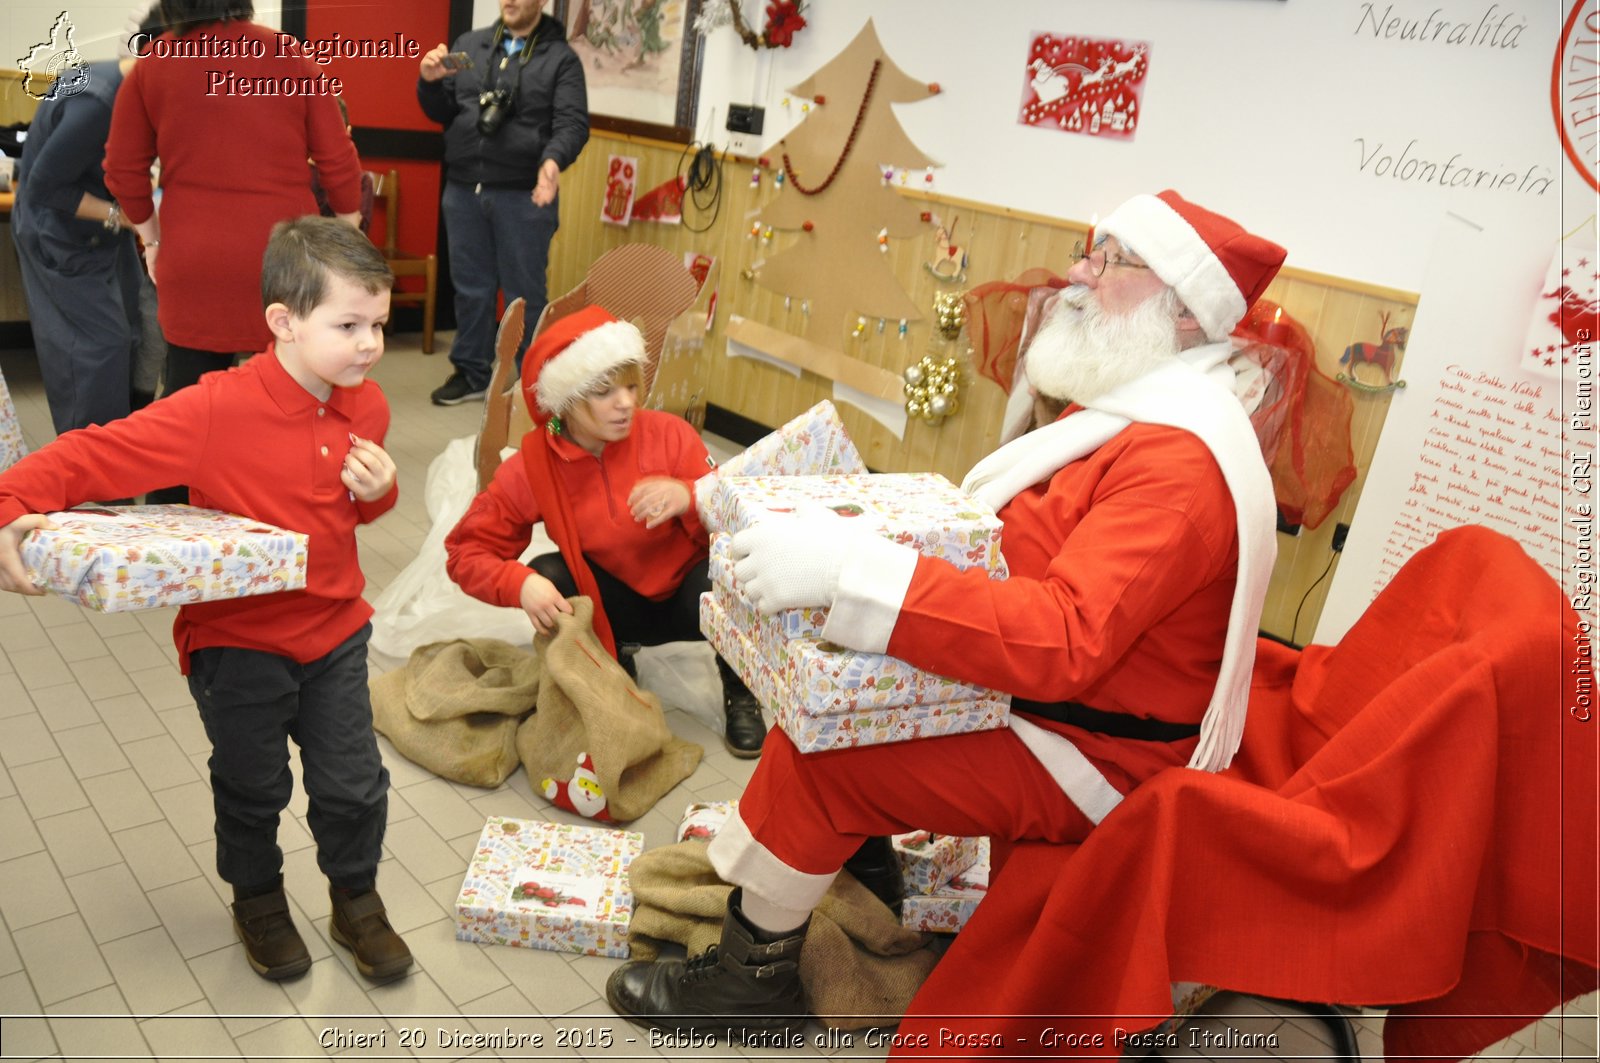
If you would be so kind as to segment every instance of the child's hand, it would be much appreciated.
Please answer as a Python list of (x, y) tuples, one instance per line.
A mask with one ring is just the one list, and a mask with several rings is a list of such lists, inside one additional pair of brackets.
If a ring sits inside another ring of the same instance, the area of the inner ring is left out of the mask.
[(42, 588), (35, 586), (29, 577), (20, 555), (20, 543), (34, 529), (53, 529), (57, 527), (44, 514), (26, 514), (0, 529), (0, 590), (38, 597), (46, 593)]
[(389, 455), (374, 441), (361, 439), (351, 434), (351, 449), (347, 454), (341, 474), (341, 479), (355, 500), (368, 503), (375, 502), (387, 495), (395, 483), (396, 467)]
[(551, 581), (535, 573), (530, 573), (523, 583), (520, 594), (520, 605), (526, 611), (538, 633), (548, 637), (554, 633), (555, 616), (559, 613), (571, 614), (573, 610), (571, 604), (559, 591)]
[(652, 529), (686, 512), (691, 502), (690, 489), (681, 481), (665, 477), (652, 477), (639, 480), (631, 490), (628, 500), (631, 514), (636, 521), (643, 521), (647, 529)]

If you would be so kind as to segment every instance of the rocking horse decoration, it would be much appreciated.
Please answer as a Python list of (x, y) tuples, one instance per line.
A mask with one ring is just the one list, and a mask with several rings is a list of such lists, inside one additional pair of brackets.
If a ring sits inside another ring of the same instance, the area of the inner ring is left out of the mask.
[[(1372, 394), (1388, 393), (1406, 386), (1405, 380), (1394, 380), (1395, 362), (1404, 351), (1409, 335), (1409, 328), (1402, 326), (1389, 328), (1390, 312), (1380, 314), (1381, 343), (1359, 342), (1348, 346), (1338, 360), (1341, 366), (1348, 364), (1349, 372), (1338, 372), (1336, 379), (1356, 391)], [(1356, 373), (1359, 365), (1375, 366), (1382, 373), (1382, 384), (1373, 384), (1359, 379)]]
[(965, 281), (968, 258), (965, 248), (952, 242), (952, 237), (955, 225), (959, 218), (955, 218), (948, 229), (941, 224), (937, 227), (935, 237), (935, 255), (929, 260), (924, 262), (924, 266), (930, 274), (942, 282), (951, 283), (960, 283)]

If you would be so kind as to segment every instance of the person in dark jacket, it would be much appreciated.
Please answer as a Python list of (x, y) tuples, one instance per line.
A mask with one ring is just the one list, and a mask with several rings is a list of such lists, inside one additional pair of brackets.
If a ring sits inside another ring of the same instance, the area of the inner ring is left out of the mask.
[(557, 19), (541, 14), (541, 0), (500, 0), (501, 18), (494, 25), (463, 34), (449, 50), (441, 43), (422, 57), (417, 93), (424, 114), (445, 126), (446, 174), (442, 202), (455, 295), (457, 330), (450, 356), (454, 372), (431, 396), (436, 405), (451, 405), (483, 398), (492, 372), (498, 294), (526, 300), (528, 322), (536, 322), (545, 303), (548, 248), (558, 226), (558, 175), (575, 161), (589, 137), (587, 94), (581, 61), (566, 42), (564, 28)]

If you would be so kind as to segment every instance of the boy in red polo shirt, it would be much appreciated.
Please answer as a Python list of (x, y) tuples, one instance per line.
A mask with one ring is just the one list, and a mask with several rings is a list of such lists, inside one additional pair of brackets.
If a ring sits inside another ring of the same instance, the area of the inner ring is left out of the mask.
[(381, 255), (357, 229), (339, 220), (305, 217), (278, 224), (264, 253), (262, 303), (275, 342), (241, 367), (213, 374), (125, 419), (65, 434), (0, 475), (0, 590), (39, 595), (22, 566), (18, 545), (29, 531), (50, 525), (44, 513), (96, 499), (131, 496), (175, 483), (189, 484), (192, 504), (244, 515), (310, 535), (305, 590), (182, 606), (174, 625), (175, 641), (208, 737), (219, 875), (233, 887), (233, 919), (251, 966), (266, 979), (294, 978), (309, 969), (311, 958), (289, 915), (276, 828), (292, 792), (288, 739), (299, 745), (319, 866), (330, 881), (333, 939), (352, 950), (357, 968), (370, 979), (392, 979), (410, 969), (411, 953), (390, 925), (374, 883), (386, 821), (388, 781), (372, 728), (366, 655), (371, 609), (363, 599), (354, 528), (386, 513), (397, 501), (395, 465), (381, 446), (390, 422), (387, 401), (367, 375), (382, 355), (392, 276)]

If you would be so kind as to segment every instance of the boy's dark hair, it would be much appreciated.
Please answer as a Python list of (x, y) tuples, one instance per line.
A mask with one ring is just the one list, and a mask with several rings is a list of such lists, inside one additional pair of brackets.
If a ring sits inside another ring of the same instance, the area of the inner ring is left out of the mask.
[(137, 27), (139, 33), (146, 34), (152, 39), (160, 34), (167, 28), (161, 1), (152, 4), (140, 20)]
[(262, 261), (261, 288), (264, 308), (282, 302), (296, 317), (307, 317), (327, 296), (327, 276), (338, 276), (374, 294), (391, 289), (394, 277), (381, 252), (358, 229), (340, 220), (310, 215), (280, 222), (273, 229)]
[(178, 33), (199, 24), (240, 19), (251, 19), (254, 13), (252, 0), (160, 0), (162, 16), (167, 26)]

